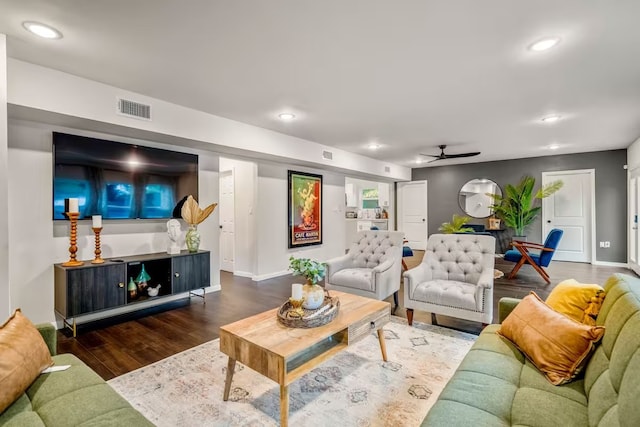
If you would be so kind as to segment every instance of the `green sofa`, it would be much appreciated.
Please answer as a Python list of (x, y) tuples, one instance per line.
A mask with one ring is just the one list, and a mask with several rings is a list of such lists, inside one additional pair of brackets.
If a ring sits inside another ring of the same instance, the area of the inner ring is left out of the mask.
[(136, 410), (114, 390), (99, 376), (76, 357), (70, 354), (56, 355), (56, 329), (51, 325), (39, 325), (38, 328), (46, 343), (56, 365), (71, 365), (70, 369), (40, 375), (17, 401), (0, 414), (0, 427), (58, 426), (154, 426), (145, 417)]
[[(605, 283), (606, 297), (597, 320), (597, 325), (604, 325), (606, 329), (604, 336), (588, 363), (583, 378), (562, 386), (553, 386), (545, 378), (518, 349), (496, 334), (500, 325), (489, 325), (482, 333), (423, 421), (422, 426), (475, 426), (533, 426), (537, 427), (600, 426), (640, 426), (640, 279), (624, 275), (614, 275)], [(510, 313), (519, 300), (503, 298), (500, 302), (500, 322)]]

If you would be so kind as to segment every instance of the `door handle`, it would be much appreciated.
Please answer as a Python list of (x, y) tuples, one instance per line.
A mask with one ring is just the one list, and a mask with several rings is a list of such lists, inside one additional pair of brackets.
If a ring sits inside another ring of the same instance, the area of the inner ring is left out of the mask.
[(180, 276), (180, 274), (181, 273), (178, 272), (174, 273), (174, 276), (177, 278), (181, 277)]
[(124, 284), (123, 282), (119, 282), (118, 285), (119, 288), (124, 288)]
[(547, 223), (551, 223), (551, 220), (547, 220)]
[(425, 219), (423, 217), (422, 222), (425, 222)]

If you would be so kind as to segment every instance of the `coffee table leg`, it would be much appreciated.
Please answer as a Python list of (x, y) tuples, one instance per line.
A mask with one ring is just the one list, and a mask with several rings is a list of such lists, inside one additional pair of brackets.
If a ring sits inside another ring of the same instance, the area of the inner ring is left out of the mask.
[(289, 396), (288, 385), (280, 385), (280, 417), (281, 421), (280, 422), (281, 427), (286, 427), (288, 424), (289, 400)]
[(384, 333), (382, 328), (381, 328), (377, 330), (377, 332), (379, 341), (382, 354), (383, 361), (387, 362), (386, 346), (384, 337)]
[(235, 368), (236, 360), (230, 357), (229, 358), (227, 368), (226, 378), (224, 392), (223, 397), (223, 401), (227, 401), (229, 396), (230, 389)]

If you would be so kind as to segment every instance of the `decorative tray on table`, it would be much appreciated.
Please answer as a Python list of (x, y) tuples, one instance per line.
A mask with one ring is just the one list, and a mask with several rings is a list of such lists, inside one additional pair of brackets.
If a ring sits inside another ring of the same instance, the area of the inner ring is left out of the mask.
[(332, 297), (326, 292), (323, 303), (319, 308), (315, 309), (294, 308), (290, 301), (286, 301), (278, 310), (277, 315), (279, 322), (288, 327), (297, 328), (312, 328), (321, 326), (326, 324), (333, 320), (339, 311), (340, 303), (338, 297)]

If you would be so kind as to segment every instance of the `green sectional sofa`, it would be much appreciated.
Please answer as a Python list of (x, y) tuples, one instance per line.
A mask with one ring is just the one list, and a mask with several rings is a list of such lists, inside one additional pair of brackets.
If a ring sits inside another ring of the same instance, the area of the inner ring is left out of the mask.
[(0, 414), (0, 426), (9, 427), (54, 426), (154, 426), (107, 384), (104, 380), (77, 358), (70, 354), (56, 355), (56, 331), (52, 325), (39, 325), (38, 329), (43, 336), (56, 365), (71, 365), (70, 369), (40, 375), (17, 401)]
[[(604, 325), (606, 329), (604, 336), (588, 363), (583, 378), (562, 386), (553, 386), (545, 378), (517, 348), (495, 333), (500, 325), (490, 325), (484, 330), (443, 391), (423, 422), (423, 426), (469, 427), (526, 426), (544, 427), (595, 426), (640, 426), (640, 279), (625, 275), (614, 275), (605, 283), (606, 297), (597, 320), (597, 325)], [(519, 301), (514, 299), (501, 299), (500, 304), (500, 322), (506, 317)]]

